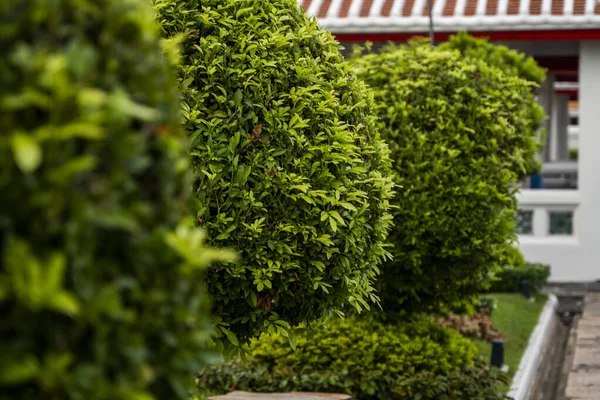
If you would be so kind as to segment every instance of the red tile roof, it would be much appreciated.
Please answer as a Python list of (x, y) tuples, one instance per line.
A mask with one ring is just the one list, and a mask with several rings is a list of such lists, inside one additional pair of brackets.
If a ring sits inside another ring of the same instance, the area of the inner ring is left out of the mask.
[[(586, 29), (600, 29), (600, 0), (431, 0), (436, 30), (448, 32), (462, 30), (481, 31)], [(297, 0), (309, 15), (317, 17), (321, 26), (336, 33), (369, 32), (419, 32), (426, 31), (428, 26), (428, 0)]]

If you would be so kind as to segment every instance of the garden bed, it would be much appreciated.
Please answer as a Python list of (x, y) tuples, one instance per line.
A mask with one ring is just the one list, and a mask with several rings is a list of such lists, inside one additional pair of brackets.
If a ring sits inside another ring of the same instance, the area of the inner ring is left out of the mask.
[[(507, 337), (505, 341), (505, 364), (509, 367), (508, 374), (512, 378), (518, 369), (520, 361), (527, 347), (530, 337), (534, 330), (539, 320), (540, 315), (547, 300), (547, 295), (543, 294), (538, 294), (534, 296), (534, 301), (532, 302), (517, 293), (501, 293), (486, 295), (486, 297), (493, 297), (497, 299), (497, 307), (494, 311), (491, 318), (495, 327)], [(473, 339), (473, 343), (478, 347), (482, 358), (489, 362), (491, 355), (491, 344), (481, 339)]]

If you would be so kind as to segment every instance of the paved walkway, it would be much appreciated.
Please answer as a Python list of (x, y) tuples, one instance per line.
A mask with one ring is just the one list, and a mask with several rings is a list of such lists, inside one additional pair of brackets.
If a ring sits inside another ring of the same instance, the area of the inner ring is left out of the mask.
[(566, 392), (565, 400), (596, 400), (600, 399), (600, 294), (597, 293), (593, 294), (588, 294), (585, 298), (584, 311), (577, 328), (573, 361), (569, 374)]

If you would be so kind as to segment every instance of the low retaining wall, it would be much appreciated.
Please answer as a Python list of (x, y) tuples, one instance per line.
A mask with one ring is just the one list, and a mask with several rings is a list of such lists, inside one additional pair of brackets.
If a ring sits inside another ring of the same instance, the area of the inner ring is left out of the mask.
[(560, 322), (556, 312), (558, 301), (557, 297), (551, 293), (548, 298), (537, 324), (530, 338), (526, 349), (521, 360), (517, 371), (514, 376), (508, 396), (515, 400), (529, 400), (538, 381), (537, 376), (542, 359), (546, 352), (548, 344), (552, 342), (552, 337), (556, 334), (557, 327)]

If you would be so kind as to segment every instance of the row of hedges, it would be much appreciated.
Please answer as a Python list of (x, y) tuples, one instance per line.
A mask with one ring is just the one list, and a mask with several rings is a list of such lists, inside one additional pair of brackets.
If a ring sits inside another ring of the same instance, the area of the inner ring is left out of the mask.
[(281, 335), (264, 336), (250, 344), (246, 361), (235, 360), (206, 367), (197, 376), (199, 392), (207, 394), (223, 394), (233, 389), (262, 392), (305, 391), (347, 393), (360, 400), (377, 400), (382, 399), (399, 400), (418, 399), (425, 400), (466, 399), (503, 399), (496, 385), (504, 380), (495, 373), (474, 360), (476, 349), (472, 343), (455, 332), (441, 327), (425, 319), (406, 324), (386, 325), (369, 319), (327, 320), (324, 326), (301, 334), (296, 338), (294, 350), (290, 347), (288, 339)]
[(549, 265), (538, 263), (528, 263), (520, 267), (508, 267), (503, 269), (496, 274), (495, 279), (489, 289), (490, 292), (496, 292), (500, 293), (504, 292), (508, 293), (521, 291), (522, 283), (527, 282), (532, 293), (539, 292), (547, 283), (551, 273)]
[[(0, 59), (1, 170), (0, 237), (0, 399), (94, 399), (134, 400), (187, 398), (191, 372), (208, 362), (211, 333), (219, 350), (236, 349), (264, 331), (290, 336), (291, 326), (314, 321), (336, 312), (361, 312), (378, 302), (375, 282), (383, 261), (382, 304), (389, 313), (415, 313), (466, 300), (484, 287), (494, 271), (509, 255), (515, 201), (509, 185), (531, 165), (536, 145), (528, 105), (532, 83), (505, 74), (475, 58), (464, 59), (455, 50), (431, 49), (422, 42), (345, 62), (333, 37), (305, 16), (294, 0), (153, 0), (154, 12), (146, 0), (32, 0), (0, 3), (0, 42), (6, 56)], [(422, 350), (421, 335), (432, 353), (421, 362), (407, 346), (408, 363), (385, 357), (382, 368), (395, 378), (357, 373), (370, 359), (361, 359), (347, 384), (367, 395), (381, 389), (396, 398), (445, 398), (479, 380), (472, 390), (492, 395), (495, 380), (484, 369), (472, 368), (470, 349), (446, 341), (446, 333), (400, 330), (373, 322), (371, 327), (362, 325), (361, 336), (372, 329), (395, 346), (410, 342)], [(203, 247), (205, 231), (209, 246), (234, 248), (240, 255), (237, 264), (230, 253)], [(426, 371), (426, 366), (445, 357), (451, 357), (440, 371)], [(189, 159), (183, 156), (187, 145), (180, 130), (180, 108), (189, 141)], [(387, 237), (392, 221), (395, 260), (391, 263)], [(182, 105), (168, 60), (176, 61)], [(211, 294), (216, 332), (211, 331), (207, 290)], [(190, 211), (202, 232), (182, 222)], [(372, 68), (388, 68), (392, 80)], [(369, 379), (383, 379), (381, 388), (369, 384)], [(412, 365), (421, 369), (418, 374), (405, 375)], [(339, 338), (346, 333), (335, 329), (327, 331)], [(210, 260), (220, 262), (203, 272)]]

